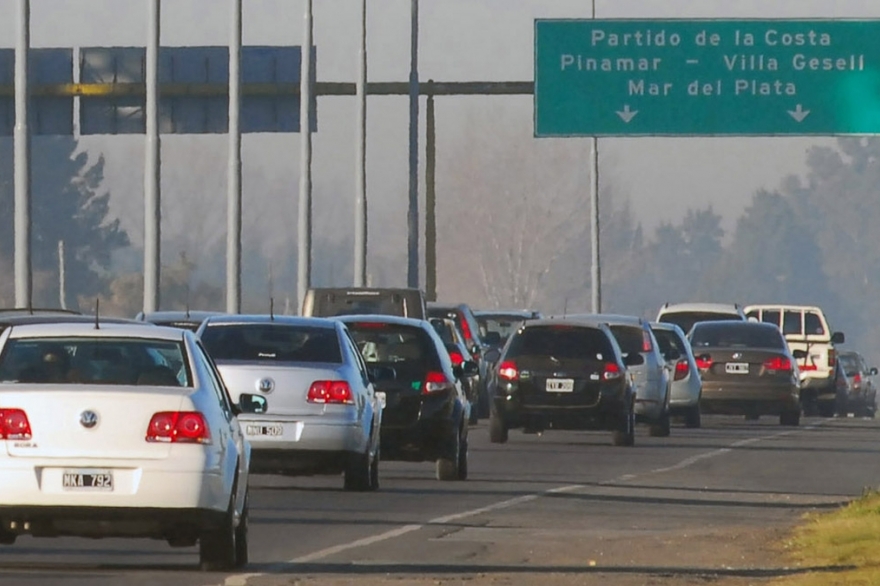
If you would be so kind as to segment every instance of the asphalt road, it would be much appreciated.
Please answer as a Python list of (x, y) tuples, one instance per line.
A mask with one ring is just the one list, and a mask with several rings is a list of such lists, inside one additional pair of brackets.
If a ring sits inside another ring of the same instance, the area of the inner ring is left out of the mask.
[(109, 585), (254, 586), (292, 584), (302, 577), (317, 583), (365, 583), (368, 578), (405, 580), (415, 576), (455, 578), (607, 572), (615, 576), (688, 575), (760, 575), (786, 572), (783, 563), (755, 568), (743, 554), (749, 544), (735, 544), (738, 535), (748, 540), (749, 529), (790, 526), (803, 512), (833, 508), (880, 483), (880, 421), (803, 419), (800, 428), (784, 428), (769, 417), (753, 423), (731, 417), (705, 417), (703, 429), (687, 430), (675, 425), (670, 438), (650, 438), (640, 425), (634, 448), (613, 448), (609, 433), (547, 432), (541, 436), (512, 432), (508, 445), (490, 445), (484, 421), (471, 429), (470, 479), (463, 482), (436, 482), (431, 464), (383, 462), (380, 492), (363, 494), (342, 492), (340, 477), (292, 478), (261, 476), (252, 478), (250, 547), (251, 563), (243, 574), (209, 574), (198, 572), (196, 549), (171, 549), (163, 543), (140, 540), (20, 539), (13, 547), (0, 546), (0, 585)]

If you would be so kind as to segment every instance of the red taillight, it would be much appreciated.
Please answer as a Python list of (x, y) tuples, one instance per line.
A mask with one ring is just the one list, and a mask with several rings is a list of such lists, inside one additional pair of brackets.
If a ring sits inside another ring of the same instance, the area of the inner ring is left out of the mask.
[(307, 401), (311, 403), (328, 404), (354, 404), (354, 398), (350, 386), (347, 381), (325, 381), (314, 381), (308, 390)]
[(510, 381), (514, 381), (518, 379), (519, 375), (516, 363), (512, 361), (504, 361), (499, 367), (498, 374), (500, 378)]
[(835, 365), (836, 359), (836, 352), (833, 348), (828, 350), (828, 367), (832, 369)]
[(32, 438), (32, 433), (28, 418), (25, 412), (22, 409), (0, 408), (0, 440), (28, 440)]
[(689, 372), (689, 365), (687, 359), (682, 359), (676, 362), (674, 374), (674, 381), (682, 380), (688, 376)]
[(650, 333), (646, 331), (643, 331), (643, 343), (642, 352), (650, 352), (653, 350), (653, 346)]
[(771, 371), (792, 371), (792, 365), (789, 358), (777, 356), (767, 359), (763, 364), (764, 368)]
[(816, 365), (812, 363), (808, 364), (805, 364), (801, 366), (800, 365), (800, 370), (803, 371), (814, 371), (818, 370), (818, 369), (817, 365)]
[(861, 386), (862, 379), (860, 373), (856, 373), (853, 377), (853, 386), (854, 390), (859, 390)]
[(471, 341), (473, 338), (472, 333), (466, 319), (461, 319), (461, 330), (464, 337), (467, 341)]
[(612, 380), (619, 379), (622, 375), (620, 367), (615, 363), (607, 363), (604, 365), (603, 376), (604, 380)]
[(711, 356), (700, 356), (696, 358), (696, 362), (697, 366), (700, 370), (707, 370), (711, 368), (713, 363)]
[(427, 373), (422, 392), (425, 394), (447, 390), (451, 387), (451, 383), (443, 373), (438, 371), (431, 371)]
[(458, 366), (462, 365), (464, 361), (464, 357), (460, 352), (456, 351), (450, 351), (449, 356), (453, 365), (454, 366)]
[(173, 443), (193, 443), (208, 444), (211, 440), (209, 428), (203, 415), (198, 412), (160, 412), (153, 415), (148, 426), (146, 441), (150, 442)]

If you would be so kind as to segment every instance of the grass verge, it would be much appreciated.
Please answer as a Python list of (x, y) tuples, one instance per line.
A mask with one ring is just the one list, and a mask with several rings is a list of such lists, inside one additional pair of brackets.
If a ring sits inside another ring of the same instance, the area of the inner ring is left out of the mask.
[(854, 568), (835, 572), (821, 572), (801, 574), (783, 578), (773, 582), (774, 586), (880, 586), (880, 493), (872, 491), (836, 512), (810, 514), (802, 524), (795, 528), (791, 536), (783, 545), (788, 555), (801, 567), (839, 567), (854, 566)]

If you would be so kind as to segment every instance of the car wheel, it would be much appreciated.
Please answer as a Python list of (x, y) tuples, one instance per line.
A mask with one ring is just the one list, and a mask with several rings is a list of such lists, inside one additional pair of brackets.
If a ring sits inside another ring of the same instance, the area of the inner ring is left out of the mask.
[(700, 428), (701, 426), (701, 410), (699, 404), (698, 404), (686, 410), (685, 417), (685, 427), (693, 429)]
[(223, 571), (232, 569), (236, 566), (237, 556), (237, 546), (236, 541), (237, 531), (234, 525), (234, 492), (229, 507), (220, 525), (203, 528), (199, 541), (200, 570), (205, 571)]
[(454, 448), (452, 458), (439, 458), (436, 462), (436, 476), (438, 480), (445, 481), (457, 480), (458, 476), (459, 460), (461, 448), (461, 441), (460, 434), (456, 432), (454, 442)]
[(0, 529), (0, 545), (13, 545), (17, 538), (17, 534)]
[(468, 421), (469, 425), (473, 425), (477, 424), (479, 419), (478, 406), (479, 399), (478, 399), (470, 404), (470, 411)]
[(785, 412), (780, 415), (780, 425), (787, 426), (792, 426), (794, 427), (799, 426), (800, 416), (800, 411), (788, 411), (790, 412)]
[(235, 568), (243, 568), (249, 563), (248, 542), (249, 506), (249, 494), (246, 492), (243, 510), (238, 525), (235, 530)]
[(635, 415), (632, 409), (629, 409), (621, 419), (622, 421), (619, 428), (613, 431), (612, 440), (614, 446), (633, 446), (635, 442)]
[(378, 490), (380, 485), (379, 474), (380, 451), (378, 447), (377, 448), (376, 453), (371, 463), (370, 472), (370, 484), (369, 488), (372, 492)]
[(650, 425), (649, 431), (649, 435), (653, 437), (668, 437), (670, 434), (670, 415), (668, 409), (666, 409), (659, 419), (654, 423)]
[(357, 491), (361, 492), (370, 490), (371, 482), (372, 464), (370, 456), (370, 450), (368, 446), (364, 453), (348, 453), (346, 465), (344, 472), (344, 490), (349, 491)]
[(508, 440), (508, 427), (502, 416), (494, 406), (490, 409), (489, 424), (490, 443), (506, 443)]
[(466, 480), (468, 476), (468, 443), (467, 439), (461, 439), (459, 446), (457, 478), (459, 480)]

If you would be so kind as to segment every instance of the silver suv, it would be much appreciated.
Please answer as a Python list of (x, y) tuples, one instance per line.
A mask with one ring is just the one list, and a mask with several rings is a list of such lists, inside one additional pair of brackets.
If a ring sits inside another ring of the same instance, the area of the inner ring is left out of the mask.
[(716, 321), (723, 320), (746, 321), (747, 317), (744, 311), (738, 304), (720, 303), (682, 303), (672, 304), (666, 303), (660, 308), (655, 322), (671, 323), (679, 326), (684, 333), (688, 334), (695, 323), (703, 321)]

